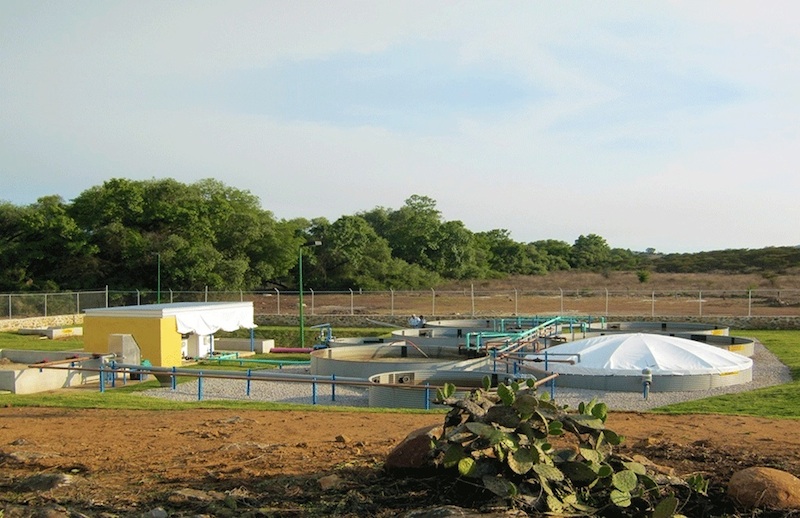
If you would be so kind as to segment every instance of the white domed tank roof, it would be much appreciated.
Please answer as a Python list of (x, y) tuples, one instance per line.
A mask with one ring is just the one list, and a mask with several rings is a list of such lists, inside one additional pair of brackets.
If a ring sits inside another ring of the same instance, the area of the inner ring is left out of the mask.
[[(641, 376), (643, 368), (650, 369), (653, 375), (718, 375), (735, 374), (753, 369), (751, 359), (714, 346), (684, 338), (654, 334), (632, 333), (628, 334), (612, 334), (580, 340), (547, 348), (548, 363), (547, 370), (564, 374), (614, 376)], [(529, 356), (525, 359), (539, 361), (544, 360), (544, 352)], [(575, 363), (567, 363), (563, 361), (571, 360)]]

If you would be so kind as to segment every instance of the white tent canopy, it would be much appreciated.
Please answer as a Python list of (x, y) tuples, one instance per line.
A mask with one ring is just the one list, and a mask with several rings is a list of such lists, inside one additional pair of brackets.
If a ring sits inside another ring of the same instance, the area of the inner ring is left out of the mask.
[[(556, 346), (547, 349), (548, 364), (547, 370), (564, 374), (597, 375), (640, 376), (645, 368), (650, 369), (653, 375), (684, 375), (736, 373), (752, 368), (752, 359), (703, 343), (677, 337), (654, 334), (631, 333), (629, 334), (612, 334), (580, 340)], [(541, 353), (525, 356), (529, 360), (545, 360), (545, 353)], [(574, 364), (564, 363), (563, 360), (573, 360)]]
[(218, 302), (204, 303), (181, 303), (159, 304), (91, 309), (86, 310), (86, 315), (108, 317), (144, 317), (161, 318), (169, 316), (175, 316), (177, 332), (183, 334), (211, 335), (220, 330), (225, 331), (234, 331), (240, 328), (256, 328), (253, 319), (254, 312), (252, 302)]

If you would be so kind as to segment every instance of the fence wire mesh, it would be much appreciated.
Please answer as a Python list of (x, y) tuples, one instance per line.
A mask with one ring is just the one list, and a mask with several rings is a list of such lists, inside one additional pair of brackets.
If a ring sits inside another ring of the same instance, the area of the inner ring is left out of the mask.
[[(613, 316), (617, 315), (651, 317), (768, 316), (800, 316), (800, 290), (786, 289), (720, 290), (613, 290), (590, 288), (571, 288), (555, 290), (457, 290), (321, 291), (309, 290), (303, 292), (304, 314), (317, 316), (336, 315), (399, 316), (415, 314), (428, 318), (448, 316), (471, 317), (489, 317), (518, 315), (583, 314)], [(106, 290), (48, 293), (18, 293), (0, 294), (0, 318), (12, 319), (83, 313), (86, 309), (160, 303), (253, 301), (255, 315), (299, 315), (299, 291), (211, 291), (120, 291)]]

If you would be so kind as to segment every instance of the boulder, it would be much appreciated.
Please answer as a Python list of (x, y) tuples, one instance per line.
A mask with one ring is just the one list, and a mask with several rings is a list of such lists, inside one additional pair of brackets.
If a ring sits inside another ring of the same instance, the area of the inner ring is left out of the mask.
[(432, 467), (430, 466), (430, 454), (432, 450), (432, 443), (442, 435), (444, 428), (440, 425), (433, 425), (414, 430), (388, 454), (385, 463), (386, 470), (418, 470)]
[(339, 476), (335, 474), (331, 475), (323, 476), (318, 481), (322, 490), (324, 491), (340, 489), (345, 483), (345, 480)]
[(764, 467), (750, 467), (733, 474), (728, 485), (728, 495), (743, 507), (749, 509), (761, 508), (775, 510), (791, 510), (800, 509), (800, 479), (787, 472), (772, 468)]

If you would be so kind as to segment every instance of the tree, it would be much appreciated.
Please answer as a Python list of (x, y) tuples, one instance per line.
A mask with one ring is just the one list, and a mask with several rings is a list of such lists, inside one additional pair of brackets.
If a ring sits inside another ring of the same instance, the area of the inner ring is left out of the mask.
[(408, 288), (410, 283), (414, 285), (424, 283), (424, 287), (433, 286), (438, 280), (436, 276), (391, 255), (391, 250), (386, 240), (378, 235), (366, 220), (359, 216), (343, 216), (331, 224), (320, 220), (313, 225), (311, 235), (323, 241), (323, 246), (313, 249), (313, 264), (308, 268), (304, 267), (304, 275), (310, 282), (326, 286), (327, 289), (356, 289), (377, 290), (391, 288)]
[(326, 229), (324, 235), (324, 246), (316, 252), (319, 259), (318, 267), (325, 272), (327, 286), (335, 289), (364, 288), (368, 285), (380, 284), (379, 264), (391, 260), (391, 251), (386, 240), (378, 236), (372, 227), (361, 216), (342, 216)]
[(497, 229), (480, 233), (476, 235), (482, 247), (488, 251), (488, 265), (491, 270), (503, 274), (521, 275), (542, 274), (547, 272), (547, 266), (543, 256), (535, 246), (522, 244), (511, 239), (509, 232), (504, 229)]
[(446, 278), (463, 279), (480, 277), (482, 273), (481, 268), (477, 261), (477, 249), (476, 240), (473, 233), (467, 229), (461, 221), (454, 220), (445, 222), (439, 226), (436, 247), (431, 249), (430, 256), (434, 271)]
[(646, 265), (649, 264), (649, 258), (645, 255), (635, 253), (628, 249), (613, 248), (610, 249), (608, 266), (613, 270), (622, 271), (631, 271)]
[(440, 238), (439, 229), (441, 222), (441, 213), (435, 208), (436, 202), (427, 196), (413, 195), (407, 199), (403, 207), (388, 214), (384, 236), (387, 240), (392, 250), (392, 255), (411, 264), (415, 264), (432, 271), (437, 271), (436, 256)]
[(595, 234), (581, 235), (573, 245), (570, 259), (570, 263), (573, 268), (597, 271), (609, 267), (611, 258), (611, 251), (605, 239)]
[(27, 266), (22, 260), (20, 253), (24, 247), (25, 231), (23, 224), (24, 209), (3, 201), (0, 205), (0, 289), (7, 291), (18, 291), (25, 285), (28, 274)]
[(251, 289), (262, 286), (270, 279), (283, 275), (291, 268), (294, 246), (287, 240), (289, 228), (279, 225), (270, 213), (260, 209), (258, 199), (250, 193), (228, 187), (218, 181), (207, 179), (188, 186), (172, 179), (140, 181), (114, 179), (81, 193), (73, 202), (70, 212), (94, 245), (98, 247), (98, 275), (109, 283), (124, 288), (155, 288), (156, 278), (152, 275), (158, 256), (161, 260), (164, 283), (180, 289), (200, 290), (206, 287), (217, 289)]
[(570, 261), (570, 257), (572, 253), (572, 247), (566, 242), (559, 240), (549, 239), (533, 242), (532, 244), (536, 249), (542, 253), (548, 271), (558, 271), (571, 269)]
[(65, 287), (86, 287), (87, 277), (92, 268), (93, 262), (92, 258), (97, 249), (90, 245), (74, 221), (67, 212), (65, 202), (58, 196), (46, 196), (38, 199), (35, 203), (23, 208), (15, 209), (8, 205), (3, 205), (0, 211), (0, 226), (3, 230), (3, 237), (0, 241), (0, 251), (2, 251), (3, 283), (8, 289), (53, 290)]

